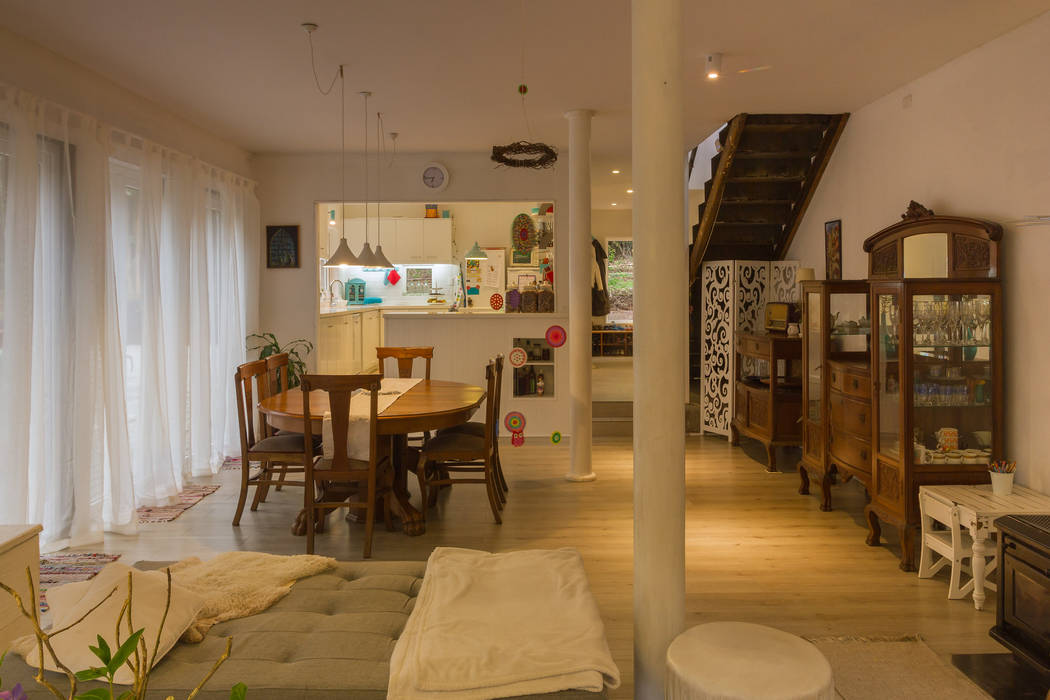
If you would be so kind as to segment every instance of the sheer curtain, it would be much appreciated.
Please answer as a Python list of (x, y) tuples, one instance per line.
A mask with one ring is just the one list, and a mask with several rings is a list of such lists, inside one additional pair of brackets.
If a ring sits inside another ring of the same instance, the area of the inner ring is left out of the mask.
[(42, 522), (44, 546), (49, 550), (99, 539), (103, 530), (134, 532), (136, 507), (171, 502), (191, 476), (216, 472), (224, 456), (236, 450), (237, 428), (230, 378), (235, 365), (245, 360), (244, 339), (249, 322), (248, 301), (255, 298), (254, 238), (245, 231), (258, 225), (258, 205), (249, 182), (162, 147), (129, 136), (17, 90), (0, 86), (0, 379), (0, 443), (6, 447), (1, 469), (0, 523)]

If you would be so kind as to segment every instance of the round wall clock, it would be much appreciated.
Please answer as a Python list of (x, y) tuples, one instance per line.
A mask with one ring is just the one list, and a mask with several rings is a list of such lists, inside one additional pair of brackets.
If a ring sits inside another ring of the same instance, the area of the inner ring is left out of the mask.
[(439, 192), (444, 190), (447, 186), (449, 182), (449, 173), (447, 168), (441, 164), (436, 162), (432, 162), (424, 166), (421, 176), (421, 181), (428, 191), (433, 192)]

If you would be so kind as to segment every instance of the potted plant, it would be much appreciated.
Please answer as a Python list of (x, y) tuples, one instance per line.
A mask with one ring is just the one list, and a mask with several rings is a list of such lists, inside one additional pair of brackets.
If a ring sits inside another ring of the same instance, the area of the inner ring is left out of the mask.
[(303, 339), (296, 339), (282, 346), (274, 334), (270, 333), (250, 334), (246, 339), (248, 351), (259, 351), (258, 359), (262, 360), (272, 355), (287, 353), (289, 357), (289, 376), (286, 383), (286, 388), (291, 388), (299, 386), (301, 377), (306, 371), (305, 359), (314, 347), (310, 341)]

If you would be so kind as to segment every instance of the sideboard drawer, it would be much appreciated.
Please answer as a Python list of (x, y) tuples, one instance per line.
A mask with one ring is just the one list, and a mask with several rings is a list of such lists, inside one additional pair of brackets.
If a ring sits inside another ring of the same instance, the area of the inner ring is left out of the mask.
[(830, 392), (829, 400), (830, 406), (830, 421), (833, 428), (864, 438), (870, 437), (871, 432), (871, 404), (851, 398), (847, 395), (834, 392)]
[(870, 442), (839, 431), (833, 427), (830, 436), (830, 452), (835, 460), (855, 469), (870, 473), (872, 453)]
[(836, 390), (860, 398), (870, 398), (871, 394), (870, 379), (870, 371), (865, 365), (857, 363), (851, 363), (831, 362), (829, 370), (829, 383), (832, 390)]
[(738, 340), (737, 348), (738, 352), (752, 355), (756, 355), (764, 357), (769, 355), (769, 340), (758, 339), (751, 337), (743, 337)]

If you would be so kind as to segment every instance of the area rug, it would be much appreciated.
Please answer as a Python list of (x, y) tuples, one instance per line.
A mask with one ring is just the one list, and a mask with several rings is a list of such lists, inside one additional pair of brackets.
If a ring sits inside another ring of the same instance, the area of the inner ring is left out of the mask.
[(178, 502), (172, 505), (153, 507), (140, 507), (137, 511), (139, 523), (157, 523), (173, 521), (184, 512), (199, 502), (205, 497), (219, 489), (221, 485), (186, 485), (183, 491), (178, 494)]
[(810, 639), (826, 657), (832, 667), (837, 695), (845, 700), (910, 700), (952, 698), (952, 700), (989, 700), (989, 696), (957, 669), (944, 661), (918, 636), (903, 637), (827, 637)]
[(40, 556), (40, 572), (39, 595), (41, 612), (47, 612), (49, 608), (46, 599), (46, 590), (69, 583), (84, 581), (91, 579), (106, 565), (120, 558), (120, 554), (88, 553), (67, 553), (65, 554), (49, 554)]
[(227, 457), (224, 461), (220, 468), (220, 471), (239, 471), (241, 467), (241, 459), (236, 457)]

